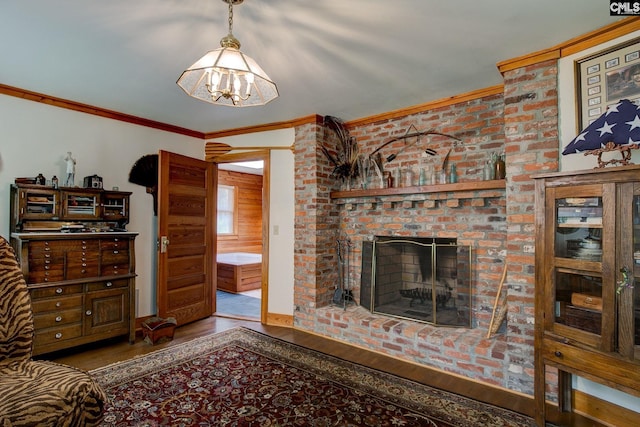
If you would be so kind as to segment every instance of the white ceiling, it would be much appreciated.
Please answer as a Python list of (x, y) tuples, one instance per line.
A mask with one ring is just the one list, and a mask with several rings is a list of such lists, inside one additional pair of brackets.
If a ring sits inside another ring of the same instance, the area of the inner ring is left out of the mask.
[(600, 0), (247, 0), (234, 8), (233, 34), (242, 42), (242, 52), (254, 58), (277, 84), (281, 97), (262, 107), (234, 108), (215, 106), (188, 97), (175, 83), (181, 72), (208, 51), (219, 47), (219, 40), (228, 33), (228, 5), (220, 0), (0, 0), (0, 83), (190, 129), (206, 132), (285, 121), (313, 114), (337, 116), (347, 121), (408, 107), (503, 83), (495, 63), (551, 47), (620, 19), (609, 16), (608, 2)]

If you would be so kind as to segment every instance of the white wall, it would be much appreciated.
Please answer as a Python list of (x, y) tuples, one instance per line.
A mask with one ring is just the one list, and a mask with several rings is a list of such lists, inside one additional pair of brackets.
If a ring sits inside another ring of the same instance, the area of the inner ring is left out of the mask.
[[(270, 157), (271, 168), (270, 179), (269, 245), (268, 310), (269, 314), (280, 314), (293, 315), (294, 269), (294, 221), (295, 209), (294, 186), (294, 154), (289, 150), (272, 150)], [(233, 147), (252, 146), (291, 146), (296, 138), (294, 128), (265, 132), (248, 134), (216, 139), (216, 141), (226, 143)]]
[[(640, 36), (640, 30), (617, 39), (560, 59), (558, 67), (558, 84), (560, 131), (559, 137), (560, 153), (569, 142), (578, 135), (576, 105), (575, 61), (589, 56), (633, 38)], [(627, 394), (590, 381), (583, 378), (573, 376), (573, 386), (577, 389), (640, 413), (640, 399)], [(560, 170), (567, 171), (591, 169), (597, 166), (596, 156), (584, 156), (581, 152), (564, 156), (560, 155)], [(640, 150), (632, 150), (632, 162), (640, 165)], [(615, 154), (618, 159), (619, 154)]]
[(128, 230), (140, 233), (136, 240), (136, 287), (139, 292), (137, 317), (155, 314), (155, 242), (156, 228), (151, 195), (147, 194), (145, 188), (128, 182), (129, 172), (132, 166), (142, 155), (156, 153), (161, 149), (200, 159), (204, 159), (204, 141), (198, 139), (50, 106), (9, 96), (0, 95), (0, 235), (9, 238), (9, 203), (10, 185), (16, 177), (32, 177), (41, 172), (48, 180), (55, 174), (61, 179), (66, 175), (64, 157), (69, 150), (77, 160), (75, 184), (81, 186), (83, 177), (95, 174), (103, 177), (104, 189), (111, 189), (115, 186), (124, 191), (131, 191), (131, 218)]

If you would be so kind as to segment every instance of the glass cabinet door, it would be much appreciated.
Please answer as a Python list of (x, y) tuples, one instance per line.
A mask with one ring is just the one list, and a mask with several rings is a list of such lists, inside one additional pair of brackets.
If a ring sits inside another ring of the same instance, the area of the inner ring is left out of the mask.
[(602, 262), (602, 228), (603, 212), (602, 197), (570, 197), (556, 199), (556, 226), (555, 257)]
[(129, 193), (123, 193), (105, 192), (102, 196), (102, 216), (105, 221), (119, 220), (128, 218), (128, 209)]
[(58, 206), (57, 193), (56, 191), (40, 189), (30, 189), (24, 188), (20, 190), (20, 200), (21, 204), (20, 209), (21, 216), (26, 219), (46, 219), (53, 218), (58, 216)]
[(555, 204), (556, 217), (555, 230), (555, 256), (576, 262), (563, 265), (576, 268), (556, 268), (555, 287), (555, 308), (556, 322), (574, 328), (597, 335), (601, 335), (603, 292), (603, 281), (600, 273), (602, 259), (603, 201), (601, 196), (591, 197), (564, 197), (556, 199)]
[(63, 212), (63, 217), (66, 219), (95, 219), (99, 217), (100, 213), (99, 211), (100, 201), (99, 193), (91, 193), (86, 191), (79, 192), (62, 192)]

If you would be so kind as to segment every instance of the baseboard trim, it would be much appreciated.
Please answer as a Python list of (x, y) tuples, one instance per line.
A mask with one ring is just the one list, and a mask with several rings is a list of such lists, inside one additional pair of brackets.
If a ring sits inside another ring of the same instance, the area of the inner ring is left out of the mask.
[(291, 328), (293, 325), (294, 319), (292, 315), (281, 314), (275, 313), (267, 313), (266, 325), (273, 326), (287, 327)]

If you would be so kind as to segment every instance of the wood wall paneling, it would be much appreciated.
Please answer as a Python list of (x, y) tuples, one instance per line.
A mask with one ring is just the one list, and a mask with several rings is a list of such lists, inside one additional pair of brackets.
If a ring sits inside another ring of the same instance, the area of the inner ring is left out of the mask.
[(219, 185), (237, 186), (238, 208), (238, 232), (237, 236), (218, 236), (218, 243), (217, 248), (219, 253), (243, 252), (262, 253), (262, 176), (232, 171), (218, 170), (218, 181)]

